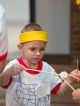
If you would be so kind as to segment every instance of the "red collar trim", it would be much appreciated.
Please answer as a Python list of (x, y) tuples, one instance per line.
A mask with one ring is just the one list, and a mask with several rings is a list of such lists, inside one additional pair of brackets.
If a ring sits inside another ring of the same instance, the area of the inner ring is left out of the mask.
[[(20, 57), (17, 59), (19, 63), (27, 68), (31, 68), (25, 64), (22, 59), (22, 57)], [(42, 65), (43, 65), (41, 60), (39, 60), (37, 70), (41, 70), (40, 71), (42, 70)], [(25, 71), (31, 74), (37, 74), (41, 72), (37, 72), (33, 70), (27, 70)]]

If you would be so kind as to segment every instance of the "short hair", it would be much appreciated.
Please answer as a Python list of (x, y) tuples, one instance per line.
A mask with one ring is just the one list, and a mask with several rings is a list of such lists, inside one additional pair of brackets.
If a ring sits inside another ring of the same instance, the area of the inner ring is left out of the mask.
[(30, 23), (30, 24), (25, 25), (21, 32), (21, 33), (33, 31), (43, 31), (43, 28), (38, 24), (34, 23)]

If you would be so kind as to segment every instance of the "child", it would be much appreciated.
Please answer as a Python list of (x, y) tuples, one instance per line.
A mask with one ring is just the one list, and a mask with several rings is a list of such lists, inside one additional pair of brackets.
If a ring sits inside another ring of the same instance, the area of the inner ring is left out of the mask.
[(7, 56), (8, 42), (7, 30), (6, 17), (5, 11), (4, 7), (0, 4), (0, 75), (1, 73), (2, 72), (5, 65), (6, 60)]
[[(47, 32), (44, 31), (40, 25), (36, 24), (28, 24), (22, 29), (19, 40), (18, 48), (22, 54), (22, 56), (18, 58), (13, 60), (6, 66), (2, 75), (1, 82), (1, 86), (5, 88), (6, 88), (6, 106), (50, 106), (50, 93), (55, 94), (64, 94), (67, 90), (69, 88), (67, 84), (60, 79), (56, 74), (55, 70), (47, 63), (43, 61), (42, 60), (46, 46), (46, 45), (48, 41)], [(67, 80), (70, 84), (73, 82), (72, 79), (71, 80), (68, 76)], [(71, 74), (74, 74), (74, 72), (71, 72)], [(53, 75), (54, 74), (56, 75)]]

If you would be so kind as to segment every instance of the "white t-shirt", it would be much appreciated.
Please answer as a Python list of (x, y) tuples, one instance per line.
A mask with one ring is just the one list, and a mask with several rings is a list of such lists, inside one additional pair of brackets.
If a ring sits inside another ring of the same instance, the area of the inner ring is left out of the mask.
[[(50, 93), (52, 89), (56, 87), (60, 82), (61, 84), (61, 80), (58, 76), (54, 75), (53, 77), (53, 74), (44, 73), (43, 71), (54, 73), (56, 73), (54, 69), (47, 63), (43, 61), (42, 60), (43, 66), (41, 72), (37, 74), (31, 74), (24, 70), (20, 73), (22, 74), (13, 77), (11, 85), (6, 89), (6, 106), (50, 106)], [(16, 59), (13, 60), (5, 67), (4, 72), (10, 67), (14, 64), (16, 63), (19, 64), (19, 61)]]
[(7, 28), (7, 24), (5, 11), (2, 5), (0, 5), (0, 56), (2, 56), (7, 52), (8, 46), (8, 41)]

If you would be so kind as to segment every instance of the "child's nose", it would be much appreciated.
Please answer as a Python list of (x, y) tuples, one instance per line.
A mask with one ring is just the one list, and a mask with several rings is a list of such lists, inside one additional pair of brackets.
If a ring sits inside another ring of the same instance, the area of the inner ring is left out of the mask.
[(41, 54), (39, 50), (38, 52), (37, 50), (36, 55), (40, 55)]

